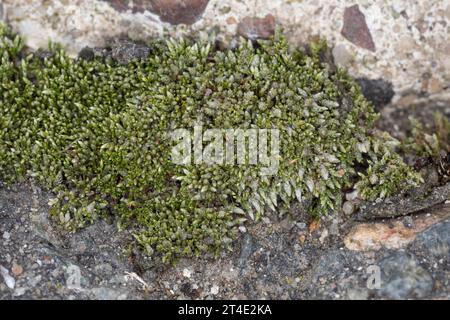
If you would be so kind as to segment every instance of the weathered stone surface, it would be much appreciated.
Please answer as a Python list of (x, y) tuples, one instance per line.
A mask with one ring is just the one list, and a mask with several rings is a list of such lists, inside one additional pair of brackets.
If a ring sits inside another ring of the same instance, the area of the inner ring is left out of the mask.
[(381, 274), (381, 287), (377, 294), (380, 298), (395, 299), (421, 299), (426, 297), (433, 291), (434, 281), (429, 272), (422, 267), (414, 256), (408, 254), (403, 252), (396, 252), (391, 255), (383, 259), (379, 263)]
[(371, 51), (376, 51), (375, 45), (372, 39), (372, 36), (366, 22), (365, 16), (360, 10), (358, 5), (354, 5), (350, 7), (347, 7), (344, 12), (344, 22), (343, 27), (341, 32), (344, 37), (356, 45)]
[[(93, 48), (104, 46), (109, 38), (115, 38), (123, 35), (133, 40), (147, 40), (164, 34), (177, 37), (183, 34), (193, 35), (214, 30), (223, 45), (232, 45), (238, 32), (238, 26), (246, 17), (263, 19), (267, 15), (272, 15), (277, 25), (281, 26), (288, 41), (294, 45), (300, 45), (319, 37), (327, 40), (331, 47), (337, 46), (333, 53), (339, 64), (348, 68), (352, 76), (370, 79), (382, 79), (391, 83), (396, 94), (394, 103), (405, 94), (414, 93), (418, 96), (441, 100), (450, 98), (450, 56), (450, 42), (448, 6), (445, 1), (389, 0), (359, 3), (360, 22), (370, 28), (370, 33), (363, 34), (363, 46), (354, 45), (342, 34), (345, 12), (349, 5), (348, 1), (340, 0), (333, 1), (317, 0), (290, 1), (278, 0), (249, 2), (240, 0), (196, 0), (187, 1), (175, 0), (83, 0), (71, 1), (49, 0), (2, 0), (4, 16), (14, 30), (25, 36), (27, 45), (32, 49), (46, 48), (49, 39), (62, 44), (73, 58), (86, 46)], [(269, 28), (263, 27), (263, 36), (271, 34), (272, 22), (269, 17)], [(361, 31), (354, 29), (355, 40)], [(371, 51), (373, 41), (376, 45), (376, 51)], [(432, 76), (421, 81), (425, 73)], [(350, 28), (348, 35), (353, 35)]]
[[(447, 205), (434, 211), (432, 215), (421, 215), (417, 217), (408, 217), (410, 221), (406, 226), (403, 219), (395, 220), (388, 223), (376, 222), (378, 223), (365, 223), (359, 224), (353, 227), (344, 239), (345, 246), (349, 249), (358, 251), (379, 250), (382, 248), (395, 249), (403, 248), (415, 240), (416, 236), (419, 234), (421, 239), (428, 239), (437, 238), (436, 234), (431, 231), (421, 233), (426, 229), (442, 220), (446, 219), (450, 214), (449, 207)], [(422, 243), (430, 243), (433, 241), (422, 241)], [(446, 247), (450, 246), (450, 240)], [(443, 232), (437, 234), (443, 235)], [(447, 240), (445, 237), (443, 243)], [(435, 240), (434, 243), (440, 240)]]
[(450, 220), (447, 220), (440, 223), (434, 225), (425, 231), (418, 235), (412, 245), (415, 248), (423, 252), (428, 256), (437, 259), (443, 259), (450, 268)]
[(0, 3), (0, 21), (6, 20), (5, 19), (5, 12), (3, 7), (3, 3)]
[(361, 87), (363, 94), (367, 99), (373, 103), (376, 109), (379, 109), (391, 102), (392, 98), (394, 97), (395, 93), (393, 89), (392, 83), (382, 79), (383, 78), (377, 79), (372, 79), (360, 78), (356, 80)]
[(336, 46), (332, 49), (332, 53), (334, 60), (335, 64), (342, 67), (346, 67), (352, 62), (353, 58), (351, 54), (347, 49), (345, 45), (341, 44)]
[(244, 17), (238, 25), (238, 34), (242, 36), (251, 40), (262, 39), (266, 39), (273, 35), (275, 31), (275, 18), (272, 14), (267, 14), (264, 18), (252, 17)]
[(205, 10), (209, 0), (137, 0), (133, 1), (125, 0), (102, 0), (109, 3), (115, 9), (122, 12), (130, 10), (134, 13), (143, 12), (147, 10), (156, 14), (160, 17), (161, 21), (170, 23), (174, 25), (181, 24), (187, 24), (189, 25), (195, 23), (201, 16)]

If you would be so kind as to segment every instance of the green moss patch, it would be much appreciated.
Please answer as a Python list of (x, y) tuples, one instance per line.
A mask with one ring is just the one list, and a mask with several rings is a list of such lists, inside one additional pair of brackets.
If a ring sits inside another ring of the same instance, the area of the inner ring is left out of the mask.
[[(217, 51), (211, 43), (182, 40), (156, 41), (149, 44), (153, 51), (148, 58), (121, 65), (100, 59), (88, 60), (68, 58), (62, 49), (52, 47), (52, 54), (44, 58), (32, 54), (25, 56), (20, 38), (11, 34), (4, 26), (0, 29), (0, 178), (9, 182), (30, 177), (56, 194), (52, 204), (52, 215), (67, 228), (77, 229), (99, 217), (111, 214), (119, 217), (122, 224), (133, 220), (140, 227), (135, 239), (151, 254), (157, 251), (167, 262), (178, 256), (198, 255), (206, 251), (218, 252), (228, 247), (236, 235), (238, 226), (250, 217), (256, 220), (267, 210), (286, 212), (293, 201), (300, 201), (307, 205), (312, 215), (319, 216), (340, 208), (342, 189), (350, 187), (359, 179), (357, 186), (367, 198), (384, 197), (419, 183), (420, 177), (406, 165), (394, 151), (396, 141), (384, 134), (375, 134), (372, 129), (377, 116), (354, 82), (345, 71), (334, 68), (320, 59), (323, 46), (313, 46), (310, 54), (290, 49), (282, 38), (261, 42), (255, 47), (249, 42), (244, 42), (235, 50)], [(170, 157), (174, 143), (167, 134), (179, 128), (191, 129), (200, 122), (204, 129), (277, 129), (280, 133), (279, 169), (275, 175), (260, 175), (261, 165), (196, 164), (176, 165)]]

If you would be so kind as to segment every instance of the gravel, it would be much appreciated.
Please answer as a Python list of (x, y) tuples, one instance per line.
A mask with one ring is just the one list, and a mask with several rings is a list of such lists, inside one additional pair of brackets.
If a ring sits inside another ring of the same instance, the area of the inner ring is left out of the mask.
[[(180, 259), (175, 266), (164, 265), (156, 258), (146, 257), (133, 241), (131, 230), (118, 232), (113, 219), (96, 221), (91, 225), (75, 233), (68, 233), (63, 230), (48, 217), (48, 201), (50, 196), (30, 184), (20, 184), (9, 188), (5, 187), (0, 188), (0, 230), (2, 245), (0, 249), (0, 299), (180, 299), (401, 299), (444, 298), (450, 296), (450, 282), (449, 239), (450, 219), (438, 222), (422, 232), (407, 247), (397, 250), (382, 249), (360, 252), (346, 249), (343, 243), (344, 232), (339, 227), (342, 216), (327, 216), (318, 227), (310, 228), (310, 222), (301, 215), (293, 215), (290, 219), (292, 227), (286, 228), (286, 221), (269, 215), (270, 223), (250, 224), (233, 244), (231, 252), (225, 252), (216, 258), (206, 256), (195, 259)], [(380, 289), (369, 289), (370, 268), (379, 267), (381, 285)], [(9, 240), (4, 239), (5, 232), (10, 233)], [(432, 210), (423, 214), (436, 215)]]

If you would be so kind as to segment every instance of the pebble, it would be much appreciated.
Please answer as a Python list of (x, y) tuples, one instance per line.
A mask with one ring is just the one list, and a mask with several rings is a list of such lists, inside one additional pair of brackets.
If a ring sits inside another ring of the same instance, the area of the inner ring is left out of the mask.
[(20, 265), (16, 263), (13, 263), (11, 270), (12, 273), (16, 276), (20, 276), (23, 272), (23, 267)]
[(184, 269), (183, 270), (183, 276), (187, 278), (190, 278), (192, 274), (192, 271), (186, 268)]
[(28, 280), (28, 284), (32, 287), (34, 287), (42, 280), (42, 276), (40, 275), (37, 276), (32, 278)]
[(8, 232), (4, 232), (3, 235), (3, 239), (8, 240), (10, 239), (11, 234)]
[(80, 290), (81, 288), (81, 271), (79, 267), (75, 265), (69, 265), (66, 269), (65, 275), (66, 279), (66, 285), (68, 289), (75, 290)]
[(403, 221), (403, 225), (408, 228), (410, 228), (410, 229), (415, 227), (414, 221), (411, 216), (408, 216), (404, 217)]
[(350, 215), (354, 212), (355, 208), (354, 203), (350, 201), (345, 201), (347, 202), (344, 202), (342, 209), (345, 215)]
[(383, 272), (383, 286), (375, 293), (380, 297), (390, 299), (422, 299), (427, 297), (432, 292), (434, 285), (434, 280), (427, 270), (423, 268), (416, 258), (412, 255), (399, 251), (381, 260), (379, 263), (380, 268)]
[(97, 273), (110, 274), (112, 273), (113, 269), (111, 265), (107, 263), (103, 263), (103, 264), (98, 265), (94, 268)]
[(306, 223), (302, 222), (300, 222), (296, 224), (299, 229), (302, 230), (306, 230), (307, 226)]
[(321, 234), (320, 238), (319, 239), (320, 243), (323, 243), (328, 236), (329, 233), (327, 229), (324, 229)]
[(0, 273), (4, 280), (4, 281), (8, 288), (13, 289), (14, 289), (15, 285), (15, 279), (11, 276), (9, 274), (8, 270), (4, 267), (0, 265)]
[(216, 285), (214, 285), (212, 286), (210, 291), (212, 295), (217, 295), (219, 292), (219, 287)]
[(346, 197), (346, 200), (351, 201), (352, 201), (356, 200), (359, 196), (358, 192), (359, 191), (355, 190), (354, 191), (347, 193), (345, 197)]
[(24, 295), (27, 289), (28, 288), (21, 287), (20, 288), (16, 288), (16, 290), (15, 290), (13, 295), (17, 297), (20, 296)]

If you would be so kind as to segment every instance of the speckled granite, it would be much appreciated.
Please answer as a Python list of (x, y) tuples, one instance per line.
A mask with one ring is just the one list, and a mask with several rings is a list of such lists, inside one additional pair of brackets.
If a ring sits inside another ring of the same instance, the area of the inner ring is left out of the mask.
[(133, 39), (144, 39), (166, 33), (175, 35), (215, 29), (219, 37), (228, 44), (237, 33), (251, 38), (266, 37), (273, 32), (274, 24), (281, 25), (292, 44), (304, 43), (313, 38), (324, 37), (336, 48), (332, 51), (338, 63), (349, 68), (353, 75), (373, 79), (381, 78), (391, 82), (396, 93), (395, 100), (410, 92), (419, 95), (449, 98), (450, 67), (450, 2), (437, 0), (424, 1), (414, 0), (345, 1), (303, 0), (132, 0), (3, 0), (3, 8), (0, 13), (17, 31), (26, 36), (28, 45), (33, 49), (46, 46), (49, 39), (62, 43), (73, 56), (85, 46), (101, 46), (107, 38), (126, 34)]

